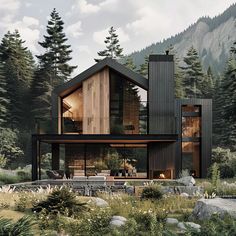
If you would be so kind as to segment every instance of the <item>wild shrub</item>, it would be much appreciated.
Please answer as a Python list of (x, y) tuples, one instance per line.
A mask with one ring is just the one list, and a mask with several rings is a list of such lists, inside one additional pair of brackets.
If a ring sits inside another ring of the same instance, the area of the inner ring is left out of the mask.
[(36, 212), (40, 212), (44, 209), (49, 213), (60, 214), (71, 217), (77, 217), (80, 212), (85, 209), (85, 203), (83, 203), (79, 202), (76, 198), (76, 194), (70, 188), (66, 186), (61, 186), (63, 187), (58, 187), (53, 189), (52, 193), (48, 195), (47, 199), (35, 204), (32, 209), (32, 211)]
[(28, 200), (27, 196), (24, 194), (23, 195), (22, 194), (16, 202), (15, 205), (15, 209), (18, 211), (24, 212), (25, 211), (27, 206)]
[(144, 188), (142, 192), (141, 197), (143, 199), (161, 199), (163, 196), (163, 192), (162, 194), (161, 187), (158, 185), (152, 185), (154, 186), (149, 186)]
[(0, 182), (4, 183), (5, 184), (12, 184), (16, 183), (20, 181), (19, 177), (9, 171), (9, 173), (4, 172), (0, 172)]
[(34, 224), (29, 216), (28, 216), (20, 218), (17, 222), (14, 222), (10, 219), (0, 217), (0, 235), (17, 236), (28, 236), (35, 235), (31, 232), (31, 228)]
[(96, 209), (89, 213), (84, 215), (84, 217), (80, 224), (79, 233), (84, 236), (87, 236), (94, 235), (92, 236), (108, 235), (111, 230), (110, 225), (111, 217), (111, 211), (108, 209), (102, 208), (100, 209)]
[(147, 235), (163, 235), (164, 229), (165, 231), (164, 223), (166, 220), (167, 214), (163, 211), (164, 212), (154, 212), (150, 210), (148, 211), (142, 211), (138, 210), (140, 211), (134, 211), (130, 216), (130, 218), (132, 218), (135, 220), (136, 224), (134, 224), (136, 228), (136, 235), (146, 235), (145, 233), (149, 233)]
[(223, 178), (233, 178), (234, 176), (234, 171), (232, 167), (227, 164), (221, 164), (220, 166), (219, 164), (220, 177)]
[(236, 235), (236, 219), (232, 218), (231, 216), (227, 215), (224, 217), (223, 218), (217, 215), (212, 215), (212, 217), (208, 220), (204, 220), (201, 225), (201, 232), (192, 231), (191, 233), (189, 228), (187, 233), (186, 231), (186, 235), (190, 235), (195, 236), (195, 235), (206, 236), (221, 236), (226, 235), (231, 236)]
[(217, 189), (218, 185), (219, 187), (220, 181), (220, 174), (219, 165), (216, 163), (215, 162), (212, 166), (211, 173), (211, 182), (213, 186), (213, 187)]
[(20, 181), (30, 181), (31, 179), (31, 174), (32, 173), (28, 172), (22, 170), (18, 170), (20, 171), (17, 171), (17, 175)]

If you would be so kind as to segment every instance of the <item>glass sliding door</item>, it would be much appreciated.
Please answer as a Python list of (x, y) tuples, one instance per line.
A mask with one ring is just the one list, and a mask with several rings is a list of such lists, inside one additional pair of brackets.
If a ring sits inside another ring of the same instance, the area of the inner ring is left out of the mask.
[(201, 141), (201, 108), (200, 106), (190, 105), (186, 105), (182, 106), (182, 161), (181, 159), (182, 166), (182, 170), (188, 170), (190, 175), (197, 177), (200, 177), (201, 151), (200, 153), (201, 147), (200, 149)]

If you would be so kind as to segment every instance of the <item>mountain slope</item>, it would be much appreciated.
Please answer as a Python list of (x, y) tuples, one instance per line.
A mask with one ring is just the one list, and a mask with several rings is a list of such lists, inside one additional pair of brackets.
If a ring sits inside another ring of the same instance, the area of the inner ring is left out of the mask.
[(135, 52), (130, 55), (134, 60), (135, 64), (138, 65), (144, 63), (144, 57), (151, 53), (162, 53), (171, 45), (173, 45), (176, 51), (179, 58), (181, 59), (185, 56), (188, 49), (193, 45), (197, 50), (201, 58), (202, 62), (204, 68), (207, 69), (209, 65), (211, 66), (213, 71), (218, 74), (222, 72), (224, 68), (230, 49), (236, 39), (236, 4), (233, 4), (226, 10), (221, 14), (213, 18), (205, 17), (200, 18), (197, 22), (189, 27), (184, 31), (176, 35), (161, 42), (156, 43), (151, 45), (140, 51)]

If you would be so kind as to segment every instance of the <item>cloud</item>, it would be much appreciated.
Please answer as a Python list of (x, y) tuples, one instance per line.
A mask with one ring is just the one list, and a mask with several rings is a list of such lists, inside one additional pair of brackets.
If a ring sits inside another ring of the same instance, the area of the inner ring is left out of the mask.
[(1, 0), (0, 9), (0, 11), (14, 11), (18, 9), (19, 9), (20, 5), (20, 1), (18, 0)]
[(91, 51), (88, 45), (79, 45), (77, 48), (79, 52), (88, 53), (86, 54), (91, 54)]
[(127, 29), (131, 30), (133, 31), (135, 35), (144, 34), (157, 34), (157, 32), (169, 31), (169, 27), (171, 23), (171, 19), (168, 19), (162, 12), (152, 8), (149, 5), (148, 7), (144, 7), (140, 9), (137, 11), (138, 19), (134, 20), (134, 21), (129, 23), (126, 25)]
[(12, 21), (14, 18), (18, 9), (20, 8), (20, 1), (18, 0), (1, 0), (0, 5), (0, 27), (2, 27), (6, 24)]
[[(93, 40), (99, 44), (104, 44), (104, 41), (105, 39), (108, 35), (109, 28), (106, 28), (106, 29), (99, 31), (93, 33)], [(129, 35), (124, 32), (122, 28), (118, 28), (116, 31), (116, 34), (118, 34), (118, 38), (121, 43), (123, 43), (129, 41), (130, 39)]]
[(83, 34), (82, 29), (82, 23), (83, 22), (79, 21), (75, 23), (71, 25), (70, 25), (66, 28), (66, 32), (73, 37), (77, 37)]
[(105, 11), (112, 11), (117, 10), (116, 5), (117, 2), (118, 4), (118, 0), (105, 0), (97, 4), (93, 4), (88, 2), (88, 0), (77, 0), (76, 3), (77, 4), (72, 5), (71, 9), (73, 10), (77, 10), (78, 9), (81, 14), (91, 14), (96, 13), (102, 10)]
[(100, 10), (100, 6), (91, 4), (89, 3), (85, 0), (79, 0), (78, 3), (78, 7), (81, 13), (95, 13), (99, 11)]
[(27, 8), (33, 5), (31, 4), (33, 3), (28, 2), (26, 2), (25, 5)]
[(39, 22), (36, 18), (25, 16), (24, 16), (21, 21), (12, 22), (4, 25), (3, 26), (6, 31), (8, 31), (8, 30), (12, 32), (16, 29), (18, 30), (23, 40), (25, 40), (25, 45), (34, 53), (38, 53), (38, 50), (36, 46), (39, 39), (40, 31), (38, 30)]
[(25, 25), (26, 26), (38, 26), (39, 24), (39, 20), (35, 18), (26, 16), (24, 16), (22, 20), (22, 21)]

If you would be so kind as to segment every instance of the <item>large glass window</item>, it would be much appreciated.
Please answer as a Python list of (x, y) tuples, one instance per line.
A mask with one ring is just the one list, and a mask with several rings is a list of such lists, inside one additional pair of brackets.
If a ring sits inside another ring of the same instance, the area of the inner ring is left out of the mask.
[(112, 134), (145, 134), (147, 131), (147, 91), (146, 91), (128, 80), (121, 75), (112, 71), (110, 73), (110, 130)]
[(79, 88), (69, 95), (62, 99), (62, 127), (63, 133), (82, 133), (83, 121), (83, 96), (82, 87)]
[(85, 145), (83, 144), (66, 144), (65, 147), (65, 168), (64, 170), (67, 178), (71, 178), (74, 176), (84, 176), (85, 174)]
[(182, 107), (182, 170), (188, 170), (190, 174), (196, 177), (200, 177), (200, 160), (201, 162), (200, 147), (201, 127), (200, 106), (190, 105), (185, 105), (183, 106)]
[(182, 108), (182, 112), (198, 112), (196, 113), (200, 112), (200, 106), (194, 105), (183, 105)]
[[(64, 173), (67, 178), (72, 178), (76, 176), (113, 176), (116, 178), (147, 178), (147, 148), (146, 144), (60, 144), (59, 160), (60, 160), (59, 168)], [(52, 160), (51, 153), (45, 154), (47, 155), (42, 155), (41, 159), (40, 168), (42, 173), (44, 173), (43, 178), (50, 178), (46, 173), (50, 170), (52, 170), (51, 162)]]
[(182, 137), (200, 137), (201, 123), (201, 121), (200, 117), (182, 117)]
[(190, 174), (197, 177), (200, 177), (200, 146), (199, 142), (182, 142), (182, 169), (185, 170), (189, 170)]

